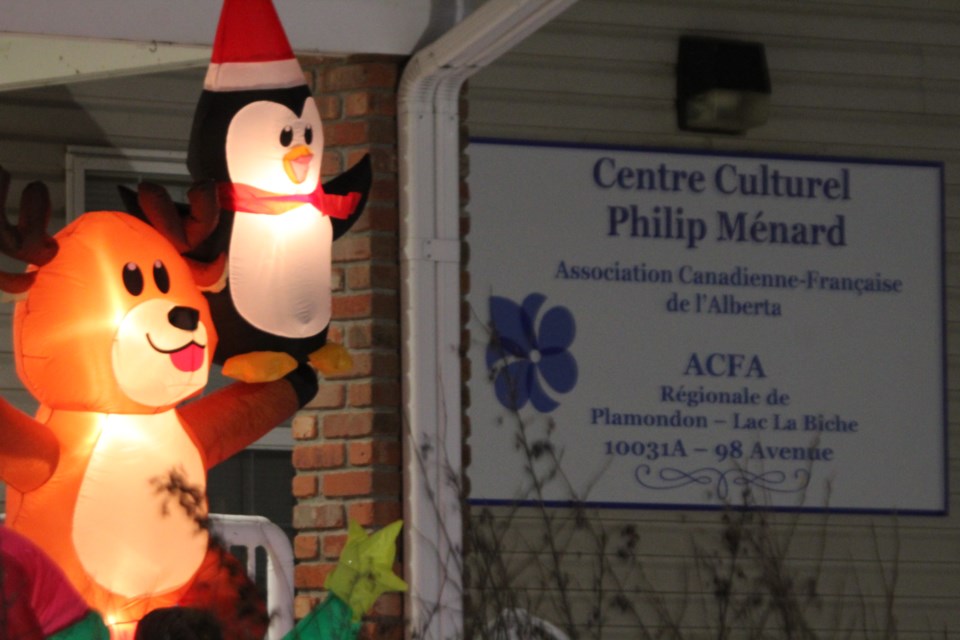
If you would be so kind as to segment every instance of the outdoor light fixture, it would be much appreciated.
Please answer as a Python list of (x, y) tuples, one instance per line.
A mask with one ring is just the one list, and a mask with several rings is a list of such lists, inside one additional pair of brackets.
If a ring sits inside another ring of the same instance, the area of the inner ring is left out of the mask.
[(763, 44), (694, 36), (684, 36), (680, 38), (677, 70), (677, 102), (678, 126), (682, 130), (738, 134), (767, 122), (769, 108), (770, 84)]

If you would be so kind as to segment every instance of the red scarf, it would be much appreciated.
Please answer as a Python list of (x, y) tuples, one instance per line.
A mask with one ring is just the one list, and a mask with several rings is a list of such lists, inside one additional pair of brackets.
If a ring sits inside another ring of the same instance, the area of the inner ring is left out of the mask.
[(299, 194), (279, 194), (263, 190), (249, 185), (233, 183), (218, 183), (218, 193), (221, 207), (226, 210), (268, 214), (279, 214), (309, 203), (324, 215), (340, 219), (346, 219), (353, 213), (361, 197), (359, 192), (351, 192), (346, 195), (326, 194), (319, 182), (316, 189), (313, 193)]

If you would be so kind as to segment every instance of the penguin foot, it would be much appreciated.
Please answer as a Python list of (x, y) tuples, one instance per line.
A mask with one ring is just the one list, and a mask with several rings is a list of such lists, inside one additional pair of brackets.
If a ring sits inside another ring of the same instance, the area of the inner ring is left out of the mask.
[(333, 343), (328, 343), (308, 356), (309, 362), (312, 366), (325, 376), (329, 376), (349, 372), (353, 366), (353, 360), (346, 348), (339, 344)]
[(280, 379), (298, 367), (298, 363), (293, 357), (286, 353), (265, 351), (259, 351), (242, 354), (228, 358), (224, 363), (222, 369), (223, 375), (248, 383), (259, 382), (269, 382)]

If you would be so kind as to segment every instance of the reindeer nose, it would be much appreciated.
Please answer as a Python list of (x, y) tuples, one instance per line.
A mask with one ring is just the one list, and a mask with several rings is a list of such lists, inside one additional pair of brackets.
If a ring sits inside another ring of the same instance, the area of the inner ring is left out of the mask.
[(168, 320), (174, 326), (183, 330), (192, 331), (197, 328), (199, 321), (199, 310), (190, 307), (180, 306), (175, 306), (168, 314)]

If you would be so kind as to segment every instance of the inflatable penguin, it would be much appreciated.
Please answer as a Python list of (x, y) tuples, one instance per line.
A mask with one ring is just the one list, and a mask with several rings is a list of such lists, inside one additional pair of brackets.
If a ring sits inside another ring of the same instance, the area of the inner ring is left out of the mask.
[(331, 243), (348, 230), (363, 210), (372, 175), (368, 157), (326, 185), (320, 183), (324, 142), (320, 114), (270, 0), (225, 0), (201, 97), (196, 110), (189, 147), (188, 166), (194, 180), (216, 182), (222, 213), (213, 234), (188, 256), (210, 261), (226, 250), (228, 263), (225, 288), (207, 294), (221, 341), (215, 356), (227, 375), (250, 381), (265, 381), (279, 377), (307, 360), (326, 374), (343, 367), (345, 351), (337, 345), (324, 346), (331, 314)]

